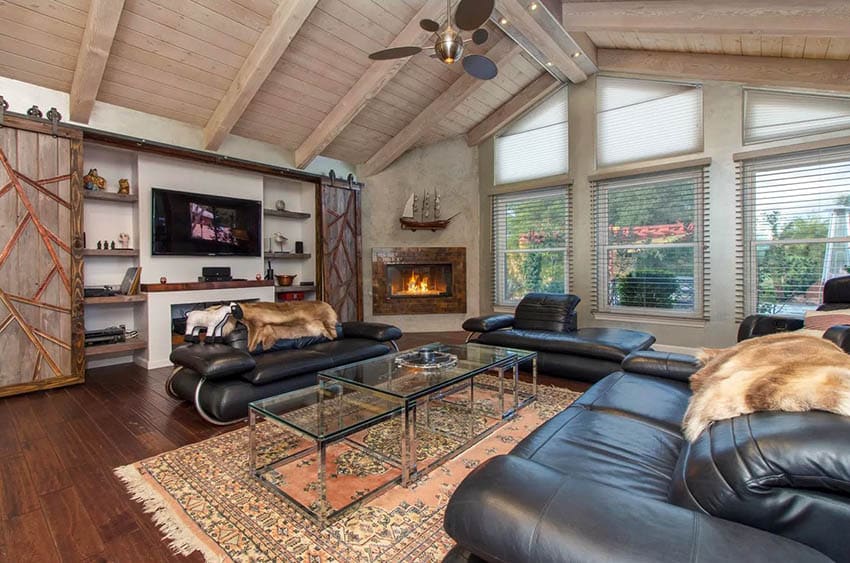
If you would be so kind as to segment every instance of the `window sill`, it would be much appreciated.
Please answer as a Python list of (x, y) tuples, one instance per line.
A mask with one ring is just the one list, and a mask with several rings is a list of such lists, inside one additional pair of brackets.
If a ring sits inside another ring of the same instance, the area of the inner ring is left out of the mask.
[(704, 328), (707, 323), (704, 319), (690, 318), (653, 316), (649, 315), (640, 315), (621, 313), (599, 312), (592, 312), (594, 320), (625, 322), (685, 327), (700, 328)]

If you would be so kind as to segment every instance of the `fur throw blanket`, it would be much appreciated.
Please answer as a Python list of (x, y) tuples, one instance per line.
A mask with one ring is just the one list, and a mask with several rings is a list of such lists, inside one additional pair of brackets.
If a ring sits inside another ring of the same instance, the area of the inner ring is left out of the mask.
[(684, 434), (689, 441), (694, 441), (712, 422), (760, 411), (776, 411), (799, 412), (819, 410), (850, 416), (850, 356), (829, 340), (818, 337), (783, 333), (746, 340), (728, 349), (704, 349), (699, 357), (704, 366), (690, 377), (690, 384), (693, 394), (683, 421)]
[(337, 314), (331, 306), (321, 301), (295, 301), (291, 302), (277, 303), (263, 302), (231, 303), (233, 323), (226, 327), (224, 333), (227, 334), (235, 328), (236, 320), (241, 321), (248, 329), (248, 350), (255, 350), (260, 343), (266, 351), (279, 340), (307, 337), (323, 337), (333, 341), (337, 336), (336, 326), (338, 321)]

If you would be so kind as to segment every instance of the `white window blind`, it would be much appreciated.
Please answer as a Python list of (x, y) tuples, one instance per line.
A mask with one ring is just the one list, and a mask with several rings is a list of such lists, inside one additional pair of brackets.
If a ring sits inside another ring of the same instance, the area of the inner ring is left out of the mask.
[(553, 176), (567, 173), (569, 164), (568, 143), (568, 88), (563, 88), (549, 97), (530, 112), (517, 120), (499, 134), (495, 139), (495, 184), (503, 184)]
[(656, 81), (600, 77), (597, 81), (597, 165), (601, 167), (682, 154), (701, 152), (703, 147), (702, 90), (699, 86)]
[(568, 289), (569, 262), (569, 214), (568, 187), (561, 187), (492, 196), (492, 239), (494, 261), (492, 286), (494, 290), (494, 304), (508, 306), (517, 304), (527, 293), (534, 292), (566, 293)]
[(820, 304), (823, 283), (830, 278), (847, 274), (850, 269), (850, 145), (740, 161), (738, 165), (738, 186), (741, 205), (738, 258), (742, 279), (739, 285), (738, 318), (754, 313), (775, 314), (799, 314)]
[(658, 316), (708, 318), (708, 304), (705, 298), (709, 291), (708, 258), (708, 166), (699, 167), (592, 182), (595, 241), (594, 307), (596, 311)]
[(765, 91), (753, 89), (744, 89), (744, 143), (748, 144), (813, 135), (823, 133), (850, 129), (850, 98), (838, 96)]

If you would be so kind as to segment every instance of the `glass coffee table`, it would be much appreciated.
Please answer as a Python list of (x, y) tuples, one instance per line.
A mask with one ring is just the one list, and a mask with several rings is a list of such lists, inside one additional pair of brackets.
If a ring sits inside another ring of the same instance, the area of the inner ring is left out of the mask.
[[(474, 344), (450, 345), (435, 343), (409, 351), (399, 352), (319, 372), (317, 385), (249, 404), (250, 474), (322, 526), (397, 483), (408, 487), (415, 479), (493, 432), (537, 396), (536, 352)], [(370, 465), (385, 480), (379, 484), (373, 474), (368, 492), (350, 482), (340, 469), (340, 460), (357, 455), (360, 465)], [(530, 391), (519, 388), (519, 364), (532, 363), (532, 383)], [(440, 442), (436, 452), (419, 450), (420, 434)], [(421, 367), (423, 357), (444, 360), (439, 366)], [(358, 489), (357, 497), (341, 496), (340, 492)], [(316, 470), (307, 483), (303, 473)], [(270, 426), (256, 424), (263, 419), (275, 423)], [(328, 479), (334, 479), (334, 490), (329, 491)], [(492, 371), (495, 376), (477, 377)]]

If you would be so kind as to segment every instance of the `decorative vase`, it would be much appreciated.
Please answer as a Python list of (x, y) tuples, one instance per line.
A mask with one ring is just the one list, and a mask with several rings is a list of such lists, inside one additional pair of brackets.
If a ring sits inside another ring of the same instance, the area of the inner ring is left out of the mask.
[(275, 206), (276, 210), (280, 211), (284, 211), (286, 207), (285, 202), (284, 200), (278, 200), (275, 202)]

